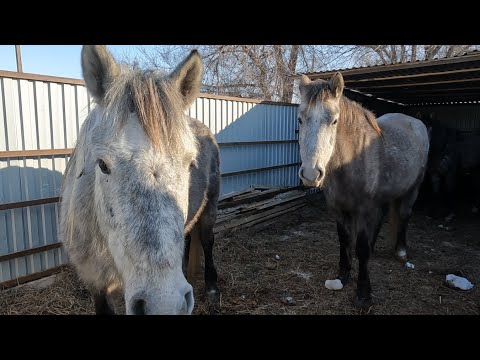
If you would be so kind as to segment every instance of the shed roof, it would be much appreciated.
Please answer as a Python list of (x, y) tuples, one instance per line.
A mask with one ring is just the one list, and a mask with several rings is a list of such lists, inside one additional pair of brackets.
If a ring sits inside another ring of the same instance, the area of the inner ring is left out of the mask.
[(480, 102), (480, 51), (473, 51), (465, 54), (453, 57), (403, 63), (333, 70), (305, 74), (312, 79), (329, 79), (335, 72), (340, 71), (344, 78), (346, 88), (360, 92), (364, 94), (369, 94), (379, 99), (384, 99), (406, 105), (445, 104), (447, 103)]

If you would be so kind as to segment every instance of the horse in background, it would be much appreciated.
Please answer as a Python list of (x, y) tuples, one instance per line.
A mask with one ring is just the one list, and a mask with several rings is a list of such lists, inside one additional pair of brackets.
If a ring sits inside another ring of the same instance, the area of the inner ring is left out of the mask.
[[(194, 307), (193, 281), (202, 247), (205, 257), (205, 287), (209, 300), (214, 306), (219, 304), (220, 292), (217, 286), (217, 273), (213, 258), (214, 233), (213, 228), (216, 220), (220, 178), (218, 145), (209, 129), (199, 121), (186, 116), (185, 112), (199, 94), (203, 69), (201, 57), (197, 51), (192, 51), (171, 74), (119, 65), (105, 46), (83, 46), (81, 54), (81, 65), (87, 89), (96, 104), (82, 126), (75, 149), (64, 175), (60, 213), (59, 236), (79, 277), (94, 297), (96, 314), (114, 314), (115, 310), (112, 298), (117, 292), (123, 295), (127, 314), (191, 314)], [(188, 261), (188, 282), (185, 276), (186, 257)], [(185, 236), (191, 238), (191, 244), (186, 244)]]
[(343, 95), (344, 83), (342, 75), (338, 72), (328, 81), (320, 80), (312, 81), (303, 74), (300, 83), (301, 102), (299, 106), (299, 141), (302, 164), (299, 170), (299, 176), (305, 186), (323, 188), (327, 204), (336, 214), (340, 253), (338, 275), (334, 287), (326, 282), (325, 286), (340, 289), (349, 282), (352, 265), (352, 250), (355, 249), (359, 266), (355, 304), (358, 307), (368, 307), (371, 303), (371, 288), (368, 265), (385, 214), (389, 208), (395, 254), (403, 262), (407, 262), (407, 227), (418, 192), (426, 170), (429, 145), (427, 129), (420, 120), (403, 114), (395, 113), (386, 114), (376, 119), (372, 113)]
[(435, 121), (433, 113), (431, 114), (429, 124), (427, 123), (430, 129), (430, 147), (427, 168), (427, 180), (429, 181), (430, 189), (428, 216), (432, 218), (442, 218), (448, 221), (454, 218), (455, 198), (458, 182), (458, 178), (460, 170), (460, 154), (457, 141), (455, 129), (451, 129)]

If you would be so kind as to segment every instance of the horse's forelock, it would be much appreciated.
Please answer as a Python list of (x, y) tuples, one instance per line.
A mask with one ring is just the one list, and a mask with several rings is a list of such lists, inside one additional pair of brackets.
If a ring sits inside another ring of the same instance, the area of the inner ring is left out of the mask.
[[(349, 99), (342, 95), (339, 102), (340, 112), (340, 116), (344, 118), (347, 123), (358, 120), (362, 122), (365, 118), (370, 125), (381, 137), (382, 133), (381, 130), (377, 122), (374, 114), (370, 111), (364, 108), (359, 104)], [(323, 102), (330, 98), (334, 97), (328, 86), (328, 82), (322, 80), (318, 80), (307, 85), (306, 86), (306, 101), (308, 110), (312, 111), (319, 102)]]
[(125, 68), (111, 86), (106, 96), (105, 106), (106, 114), (111, 115), (120, 122), (121, 127), (131, 111), (135, 111), (139, 121), (146, 134), (155, 148), (161, 151), (173, 151), (182, 145), (188, 129), (184, 111), (184, 102), (178, 91), (174, 89), (172, 84), (159, 75), (158, 71), (147, 70), (143, 71), (137, 68), (129, 69)]

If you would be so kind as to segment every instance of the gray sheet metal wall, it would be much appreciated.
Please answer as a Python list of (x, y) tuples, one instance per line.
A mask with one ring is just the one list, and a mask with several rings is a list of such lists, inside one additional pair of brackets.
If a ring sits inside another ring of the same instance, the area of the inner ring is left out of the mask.
[[(221, 194), (242, 189), (251, 185), (277, 185), (294, 186), (300, 183), (297, 175), (299, 156), (296, 129), (296, 106), (265, 104), (242, 100), (203, 97), (198, 99), (187, 112), (210, 127), (221, 146)], [(0, 76), (0, 151), (60, 149), (73, 148), (80, 128), (91, 106), (90, 100), (84, 86), (77, 83), (60, 83), (48, 77), (37, 76), (33, 79), (21, 79), (16, 77)], [(11, 203), (59, 196), (63, 172), (69, 158), (68, 154), (30, 157), (0, 157), (0, 204)], [(57, 243), (58, 203), (0, 211), (0, 256), (45, 245)], [(61, 247), (52, 250), (0, 262), (0, 282), (6, 281), (43, 271), (65, 264), (68, 260)], [(265, 171), (264, 167), (274, 167)]]

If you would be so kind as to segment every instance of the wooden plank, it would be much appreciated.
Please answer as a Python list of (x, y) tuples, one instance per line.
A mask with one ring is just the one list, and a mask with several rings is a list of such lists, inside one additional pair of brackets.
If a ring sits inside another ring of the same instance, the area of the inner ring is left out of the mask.
[(275, 216), (271, 218), (250, 226), (249, 225), (250, 230), (257, 230), (261, 229), (278, 222), (282, 221), (282, 215), (284, 215), (291, 212), (301, 208), (307, 205), (306, 201), (305, 203), (299, 205), (288, 209), (281, 213), (283, 214), (278, 213), (277, 216)]
[(69, 265), (62, 265), (57, 267), (49, 269), (48, 270), (29, 275), (20, 277), (16, 279), (11, 280), (0, 283), (0, 289), (4, 290), (5, 289), (14, 287), (23, 284), (36, 280), (61, 272), (69, 268)]
[(237, 200), (238, 200), (255, 197), (256, 196), (261, 193), (262, 193), (262, 191), (255, 189), (252, 192), (238, 195), (233, 197), (232, 201)]
[(267, 219), (278, 215), (274, 215), (284, 210), (296, 207), (298, 205), (307, 203), (303, 201), (297, 201), (299, 202), (294, 202), (284, 205), (280, 207), (273, 208), (272, 210), (261, 212), (257, 214), (251, 216), (239, 218), (240, 219), (233, 220), (225, 224), (222, 224), (214, 227), (214, 233), (219, 233), (223, 231), (230, 230), (236, 228), (240, 228), (245, 227), (245, 225), (257, 220), (264, 221), (260, 219)]
[(17, 202), (11, 203), (0, 204), (0, 211), (25, 207), (31, 206), (42, 205), (59, 202), (60, 201), (60, 197), (52, 197), (50, 198), (46, 198), (34, 200)]
[[(239, 213), (244, 213), (253, 210), (262, 210), (278, 205), (282, 203), (288, 202), (298, 198), (305, 197), (305, 193), (298, 194), (298, 193), (292, 190), (292, 194), (286, 197), (282, 198), (278, 198), (274, 197), (266, 200), (260, 201), (240, 207), (238, 210)], [(284, 194), (290, 194), (288, 192)]]
[(249, 169), (234, 172), (230, 172), (221, 174), (221, 177), (227, 177), (234, 176), (251, 173), (258, 172), (266, 171), (276, 169), (290, 167), (301, 165), (301, 162), (295, 162), (297, 163), (292, 163), (279, 165)]
[[(299, 204), (281, 211), (275, 213), (258, 219), (240, 226), (241, 227), (247, 227), (245, 228), (251, 227), (260, 223), (262, 223), (268, 220), (274, 219), (282, 215), (296, 210), (302, 207), (306, 206), (306, 202), (304, 202)], [(271, 221), (271, 223), (277, 222), (275, 221)]]
[(214, 232), (218, 233), (218, 232), (233, 228), (249, 222), (269, 215), (296, 205), (305, 202), (305, 199), (301, 199), (299, 200), (295, 200), (283, 205), (274, 207), (274, 208), (266, 211), (262, 211), (250, 216), (244, 216), (230, 221), (226, 224), (219, 225), (214, 227)]
[(275, 195), (289, 191), (294, 190), (302, 189), (302, 186), (297, 186), (295, 187), (287, 187), (285, 188), (268, 190), (264, 191), (257, 195), (250, 198), (246, 198), (237, 200), (234, 200), (227, 203), (219, 203), (218, 205), (218, 209), (223, 209), (229, 207), (260, 200), (275, 196)]
[(289, 197), (282, 199), (276, 199), (278, 200), (271, 202), (273, 203), (267, 203), (258, 207), (256, 208), (261, 211), (271, 207), (276, 206), (280, 204), (292, 201), (296, 199), (303, 198), (305, 197), (305, 194), (300, 194), (302, 195), (298, 195)]
[(234, 192), (231, 192), (223, 195), (219, 197), (219, 202), (227, 199), (232, 198), (235, 196), (251, 192), (255, 189), (254, 187), (250, 187), (248, 188)]
[(7, 158), (26, 157), (49, 156), (71, 155), (73, 153), (73, 149), (41, 149), (39, 150), (31, 150), (9, 151), (0, 151), (0, 158)]
[(33, 248), (12, 253), (0, 256), (0, 262), (1, 262), (18, 258), (26, 256), (43, 252), (62, 247), (62, 242), (58, 242), (51, 244), (47, 245)]

